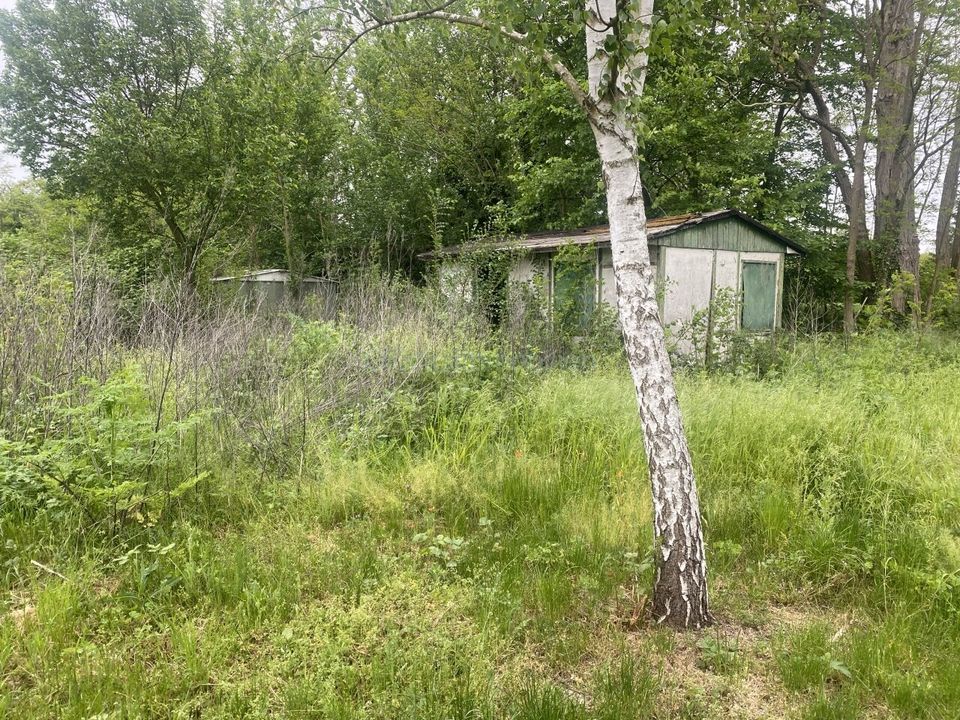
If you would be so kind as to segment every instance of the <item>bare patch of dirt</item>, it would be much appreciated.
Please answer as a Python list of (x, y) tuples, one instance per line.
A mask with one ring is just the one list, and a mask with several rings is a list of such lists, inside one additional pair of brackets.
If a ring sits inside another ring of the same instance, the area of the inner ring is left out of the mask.
[(712, 627), (699, 631), (677, 632), (657, 626), (649, 616), (647, 597), (631, 588), (625, 588), (609, 608), (610, 631), (605, 639), (598, 638), (586, 664), (594, 665), (605, 655), (609, 658), (614, 643), (625, 641), (638, 656), (645, 657), (650, 668), (659, 668), (662, 686), (662, 700), (667, 716), (681, 715), (706, 718), (729, 718), (739, 720), (779, 720), (790, 716), (798, 701), (782, 686), (775, 660), (775, 644), (778, 637), (819, 621), (833, 627), (835, 642), (856, 625), (856, 618), (850, 614), (838, 615), (812, 605), (774, 605), (766, 608), (758, 620), (741, 622), (721, 613)]
[(8, 616), (12, 621), (15, 627), (22, 632), (27, 624), (36, 616), (36, 608), (32, 605), (26, 605), (26, 606), (14, 609), (9, 612)]
[(9, 609), (6, 615), (0, 614), (0, 619), (6, 620), (10, 620), (19, 632), (22, 632), (26, 626), (36, 615), (36, 607), (30, 602), (30, 598), (26, 595), (11, 593), (9, 605)]
[[(786, 717), (790, 708), (790, 701), (772, 666), (773, 654), (765, 630), (744, 626), (720, 619), (714, 626), (705, 630), (678, 634), (674, 651), (663, 656), (663, 678), (665, 685), (673, 685), (674, 707), (679, 710), (685, 706), (692, 710), (700, 709), (709, 717), (736, 718), (744, 720), (760, 720)], [(731, 655), (722, 663), (699, 644), (705, 640)]]

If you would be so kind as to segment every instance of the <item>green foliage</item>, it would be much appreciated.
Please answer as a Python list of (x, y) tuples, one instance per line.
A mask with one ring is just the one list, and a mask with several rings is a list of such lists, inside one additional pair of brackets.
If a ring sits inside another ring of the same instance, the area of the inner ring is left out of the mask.
[(849, 668), (834, 656), (831, 648), (832, 642), (827, 636), (829, 630), (825, 627), (815, 625), (804, 629), (786, 639), (778, 653), (777, 660), (782, 680), (788, 690), (797, 691), (813, 688), (822, 688), (827, 681), (838, 682), (852, 679), (852, 674)]
[(701, 652), (700, 661), (703, 666), (721, 673), (733, 673), (742, 667), (742, 659), (737, 641), (729, 641), (717, 634), (715, 635), (706, 635), (698, 641), (697, 646)]
[[(22, 161), (56, 193), (90, 198), (111, 239), (101, 253), (130, 286), (142, 285), (160, 269), (171, 269), (192, 282), (212, 266), (228, 265), (241, 244), (248, 244), (251, 264), (280, 260), (298, 274), (321, 263), (331, 192), (325, 171), (336, 132), (328, 80), (303, 58), (281, 61), (288, 42), (304, 39), (297, 26), (284, 32), (280, 11), (255, 2), (227, 3), (215, 23), (205, 21), (206, 3), (183, 0), (158, 5), (133, 2), (47, 6), (27, 2), (3, 14), (0, 31), (5, 53), (3, 104), (5, 136)], [(232, 238), (223, 237), (226, 228), (242, 227)]]
[(223, 57), (212, 47), (198, 4), (186, 0), (158, 5), (122, 3), (110, 8), (96, 4), (48, 6), (26, 3), (3, 15), (0, 29), (5, 55), (3, 102), (6, 136), (27, 166), (63, 191), (92, 193), (112, 227), (136, 226), (145, 210), (151, 213), (155, 224), (165, 223), (178, 268), (191, 277), (204, 245), (215, 230), (210, 225), (220, 189), (229, 181), (223, 151), (233, 143), (215, 87), (224, 77)]
[(54, 199), (49, 196), (42, 181), (23, 181), (0, 191), (0, 259), (6, 261), (17, 260), (31, 263), (48, 262), (59, 267), (67, 266), (74, 252), (87, 249), (90, 232), (90, 210), (86, 202)]
[(8, 509), (26, 516), (42, 512), (62, 520), (78, 509), (93, 524), (112, 534), (129, 522), (151, 527), (163, 514), (169, 504), (177, 502), (205, 478), (206, 472), (182, 478), (183, 467), (170, 459), (202, 418), (199, 414), (172, 421), (149, 403), (136, 368), (128, 367), (111, 376), (106, 382), (84, 381), (73, 396), (53, 396), (53, 433), (43, 437), (39, 429), (25, 442), (2, 441), (0, 445), (0, 467), (7, 478), (2, 495)]
[(298, 277), (315, 273), (328, 262), (336, 247), (332, 241), (337, 187), (335, 154), (339, 151), (345, 123), (328, 75), (312, 55), (300, 49), (310, 42), (310, 23), (289, 22), (282, 7), (245, 0), (237, 0), (224, 6), (224, 24), (228, 38), (224, 52), (230, 52), (232, 75), (229, 85), (222, 90), (230, 109), (230, 121), (235, 130), (235, 154), (231, 161), (235, 171), (231, 192), (224, 198), (226, 217), (243, 228), (232, 237), (226, 236), (216, 265), (235, 264), (242, 268), (284, 267)]
[[(173, 372), (160, 430), (155, 432), (158, 390), (148, 379), (155, 348), (125, 348), (122, 370), (54, 397), (51, 431), (2, 442), (0, 667), (5, 678), (0, 700), (22, 717), (136, 712), (272, 717), (318, 711), (334, 716), (525, 717), (726, 717), (741, 690), (764, 678), (780, 678), (784, 704), (809, 717), (853, 717), (864, 708), (882, 706), (906, 718), (951, 717), (960, 703), (953, 677), (958, 645), (960, 547), (957, 543), (957, 356), (955, 339), (874, 334), (844, 346), (818, 338), (781, 357), (777, 374), (680, 374), (681, 401), (702, 494), (718, 627), (689, 638), (648, 625), (643, 608), (653, 569), (644, 455), (630, 380), (620, 363), (582, 369), (516, 370), (508, 357), (474, 340), (428, 335), (438, 352), (427, 362), (414, 341), (421, 329), (409, 316), (401, 329), (276, 318), (252, 335), (218, 342), (237, 347), (206, 366), (183, 357)], [(260, 426), (293, 461), (261, 466)], [(197, 478), (197, 467), (211, 472), (177, 499), (176, 488)], [(312, 412), (285, 430), (306, 395)], [(204, 336), (193, 334), (173, 353), (176, 360)], [(62, 470), (79, 499), (55, 481)], [(676, 657), (698, 664), (688, 678)]]
[(551, 258), (552, 272), (552, 303), (553, 320), (557, 331), (562, 334), (581, 334), (588, 325), (597, 304), (596, 294), (597, 290), (596, 271), (597, 263), (596, 248), (588, 246), (565, 245)]
[[(2, 103), (7, 142), (55, 193), (85, 198), (104, 229), (96, 249), (132, 297), (160, 272), (172, 270), (201, 286), (206, 275), (277, 266), (302, 274), (353, 274), (360, 265), (420, 278), (424, 269), (418, 253), (490, 231), (524, 231), (592, 225), (605, 220), (605, 197), (593, 135), (562, 81), (497, 35), (434, 23), (401, 24), (359, 42), (328, 73), (327, 58), (317, 57), (317, 35), (326, 49), (346, 30), (342, 14), (325, 7), (289, 16), (284, 8), (255, 0), (234, 0), (214, 7), (202, 0), (186, 0), (157, 7), (122, 2), (114, 8), (25, 5), (6, 14), (0, 29), (7, 57)], [(642, 173), (650, 216), (730, 205), (747, 210), (816, 248), (817, 292), (838, 297), (834, 221), (824, 206), (827, 175), (808, 158), (818, 139), (788, 112), (783, 123), (772, 123), (767, 108), (782, 101), (763, 53), (723, 3), (702, 14), (680, 2), (659, 7), (646, 96), (635, 109), (644, 144)], [(584, 74), (583, 10), (560, 5), (507, 3), (483, 8), (525, 32), (532, 46), (550, 48), (576, 75)], [(621, 36), (607, 50), (613, 75), (635, 48)], [(622, 33), (638, 23), (625, 6), (618, 21)]]

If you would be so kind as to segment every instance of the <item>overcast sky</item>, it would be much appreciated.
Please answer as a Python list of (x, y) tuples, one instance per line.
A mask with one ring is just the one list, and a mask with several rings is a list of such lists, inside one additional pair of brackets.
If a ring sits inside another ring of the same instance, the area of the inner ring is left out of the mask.
[[(9, 153), (0, 144), (0, 184), (4, 184), (7, 182), (19, 180), (29, 177), (29, 173), (19, 162), (17, 158)], [(11, 9), (14, 7), (16, 0), (0, 0), (0, 9)], [(2, 67), (2, 60), (0, 60), (0, 67)]]

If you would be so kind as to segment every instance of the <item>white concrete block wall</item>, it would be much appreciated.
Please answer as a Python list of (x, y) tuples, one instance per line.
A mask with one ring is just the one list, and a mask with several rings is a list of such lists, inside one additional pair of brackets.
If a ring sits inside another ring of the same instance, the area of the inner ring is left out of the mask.
[(740, 284), (740, 265), (738, 257), (739, 253), (735, 251), (725, 250), (718, 250), (717, 255), (715, 278), (715, 288), (727, 288), (737, 292)]
[(536, 271), (533, 257), (521, 257), (511, 266), (508, 276), (508, 280), (510, 284), (524, 282), (532, 282), (536, 275)]
[(601, 301), (613, 308), (617, 308), (616, 287), (615, 277), (612, 260), (612, 254), (609, 248), (604, 248), (599, 251), (600, 265), (600, 289), (599, 296)]

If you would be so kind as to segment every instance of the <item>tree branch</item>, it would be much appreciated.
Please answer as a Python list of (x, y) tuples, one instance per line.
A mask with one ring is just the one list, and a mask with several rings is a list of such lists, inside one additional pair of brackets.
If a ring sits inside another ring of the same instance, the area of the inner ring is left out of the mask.
[(397, 24), (419, 20), (437, 20), (452, 24), (473, 27), (496, 33), (535, 55), (557, 75), (571, 93), (577, 103), (593, 122), (599, 122), (601, 118), (597, 107), (574, 75), (553, 52), (545, 48), (541, 49), (533, 48), (529, 45), (527, 35), (504, 27), (477, 16), (446, 12), (446, 8), (454, 4), (457, 0), (446, 0), (438, 6), (380, 18), (371, 15), (373, 22), (360, 29), (332, 59), (326, 67), (327, 71), (331, 70), (361, 38), (374, 31)]

